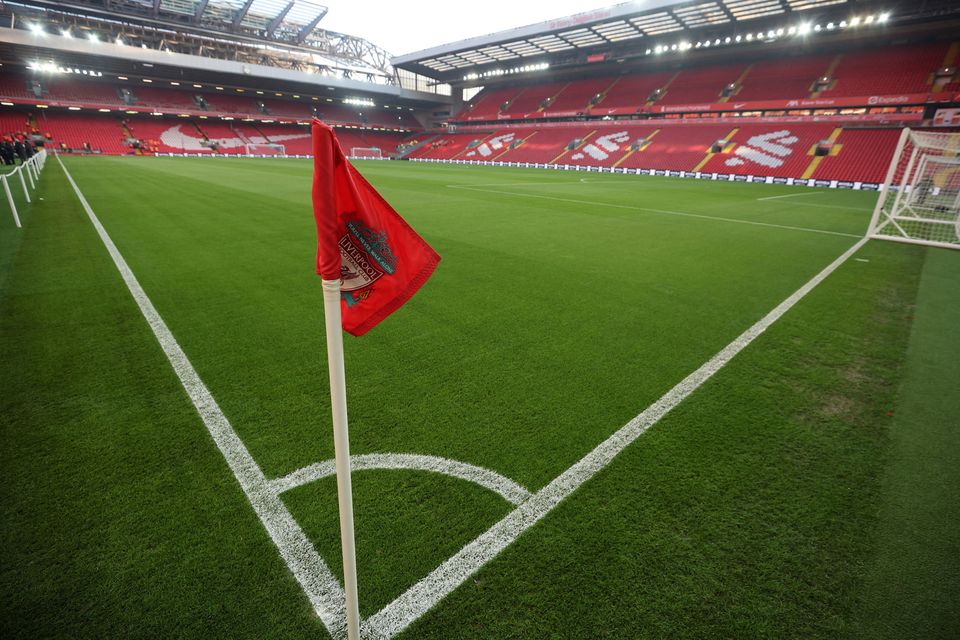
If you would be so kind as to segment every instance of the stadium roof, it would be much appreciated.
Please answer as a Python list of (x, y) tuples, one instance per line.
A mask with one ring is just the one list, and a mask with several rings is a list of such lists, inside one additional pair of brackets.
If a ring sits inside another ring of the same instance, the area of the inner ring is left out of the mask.
[(327, 7), (313, 0), (17, 0), (1, 3), (11, 7), (22, 6), (53, 12), (85, 16), (110, 22), (134, 24), (181, 33), (232, 38), (239, 41), (264, 43), (287, 48), (296, 48), (338, 58), (392, 75), (388, 53), (363, 38), (324, 30), (318, 26), (327, 13)]
[(775, 23), (782, 27), (808, 20), (845, 22), (853, 16), (887, 16), (892, 9), (896, 17), (914, 13), (921, 9), (928, 13), (941, 6), (956, 11), (958, 3), (950, 0), (793, 0), (645, 0), (625, 3), (465, 40), (392, 58), (393, 67), (410, 70), (445, 82), (456, 83), (481, 78), (484, 70), (496, 67), (513, 67), (513, 71), (535, 71), (558, 60), (586, 62), (588, 55), (605, 51), (616, 52), (632, 48), (652, 53), (656, 47), (665, 43), (670, 46), (722, 32), (726, 35), (754, 32)]

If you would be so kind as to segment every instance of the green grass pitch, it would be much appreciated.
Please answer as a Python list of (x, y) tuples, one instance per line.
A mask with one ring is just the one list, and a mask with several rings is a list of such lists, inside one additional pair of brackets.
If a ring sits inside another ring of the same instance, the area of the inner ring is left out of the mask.
[[(960, 636), (960, 391), (960, 253), (871, 241), (680, 405), (505, 550), (397, 637), (405, 639), (680, 638), (954, 638)], [(536, 493), (849, 249), (865, 231), (875, 193), (573, 172), (368, 161), (358, 167), (443, 258), (435, 275), (408, 304), (362, 338), (345, 337), (352, 453), (425, 453), (488, 468)], [(33, 205), (22, 207), (23, 230), (0, 208), (0, 359), (2, 363), (0, 631), (5, 638), (329, 638), (202, 423), (54, 158), (49, 158)], [(65, 158), (64, 162), (173, 334), (268, 479), (333, 457), (319, 278), (313, 272), (315, 237), (309, 198), (311, 167), (304, 159)], [(361, 615), (373, 615), (512, 510), (514, 505), (479, 485), (436, 473), (369, 469), (354, 474)], [(284, 493), (283, 501), (338, 579), (341, 571), (335, 481), (327, 477)]]

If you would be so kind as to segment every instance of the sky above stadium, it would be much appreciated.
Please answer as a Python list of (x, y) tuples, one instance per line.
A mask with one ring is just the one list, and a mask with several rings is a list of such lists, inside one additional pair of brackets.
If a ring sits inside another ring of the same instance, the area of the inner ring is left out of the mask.
[(406, 54), (439, 45), (540, 22), (617, 4), (616, 0), (605, 2), (601, 0), (552, 0), (548, 2), (527, 2), (523, 0), (483, 0), (469, 7), (469, 12), (459, 11), (465, 4), (427, 0), (405, 0), (401, 2), (391, 1), (323, 0), (323, 4), (329, 7), (329, 12), (319, 27), (364, 38), (394, 55)]

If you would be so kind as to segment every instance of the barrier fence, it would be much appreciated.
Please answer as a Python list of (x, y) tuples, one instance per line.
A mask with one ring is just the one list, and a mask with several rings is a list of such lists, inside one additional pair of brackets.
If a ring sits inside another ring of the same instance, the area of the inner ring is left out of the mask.
[(22, 227), (15, 197), (10, 185), (13, 181), (15, 189), (19, 183), (19, 191), (23, 194), (23, 199), (27, 204), (31, 203), (30, 191), (35, 191), (39, 182), (39, 178), (45, 162), (47, 154), (45, 149), (41, 149), (25, 162), (18, 166), (12, 171), (0, 177), (8, 205), (15, 223), (18, 228)]

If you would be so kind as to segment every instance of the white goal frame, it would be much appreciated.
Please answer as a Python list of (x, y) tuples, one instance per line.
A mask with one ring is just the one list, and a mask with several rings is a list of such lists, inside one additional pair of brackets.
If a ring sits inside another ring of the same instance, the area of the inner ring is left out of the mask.
[(867, 235), (873, 238), (956, 249), (960, 249), (960, 133), (917, 131), (905, 128), (902, 132), (878, 197)]
[(275, 143), (248, 143), (244, 145), (244, 151), (245, 155), (252, 156), (270, 155), (271, 156), (277, 155), (282, 156), (286, 155), (285, 147), (283, 144)]
[(352, 147), (348, 156), (352, 159), (385, 159), (381, 147)]

